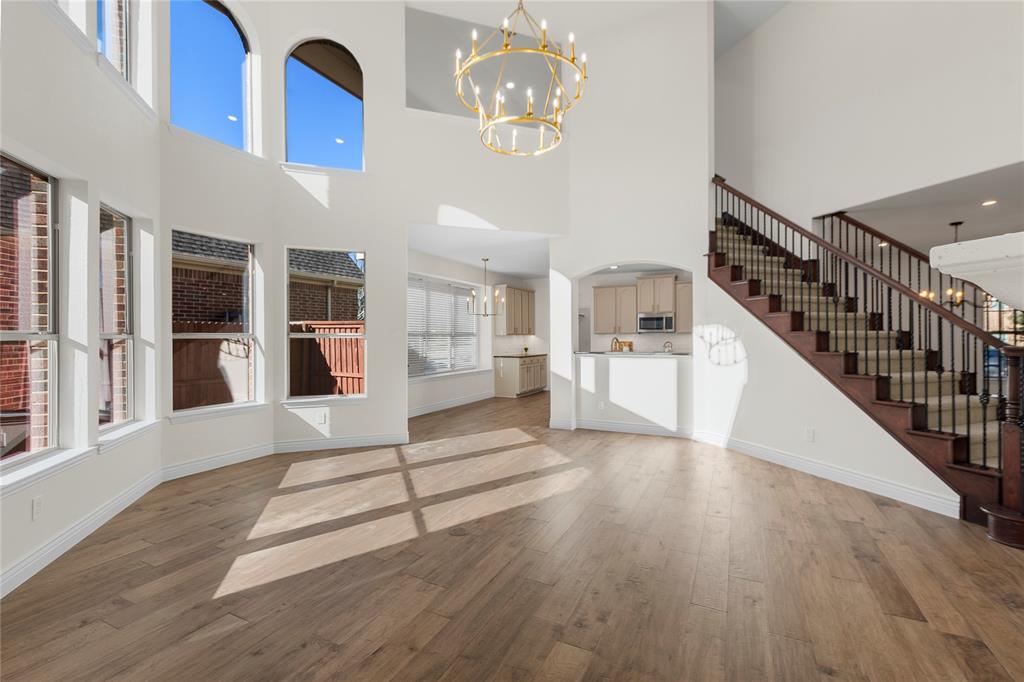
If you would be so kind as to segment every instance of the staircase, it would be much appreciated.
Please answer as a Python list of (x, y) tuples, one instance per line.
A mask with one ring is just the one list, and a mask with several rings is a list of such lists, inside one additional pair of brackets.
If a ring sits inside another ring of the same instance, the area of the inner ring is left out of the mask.
[[(800, 227), (732, 187), (717, 175), (713, 181), (716, 217), (710, 240), (708, 276), (778, 335), (961, 496), (961, 518), (978, 523), (996, 524), (1000, 541), (1024, 546), (1024, 515), (1017, 519), (1024, 497), (1020, 473), (1022, 468), (1020, 398), (1020, 351), (929, 294), (933, 291), (915, 290), (902, 281), (902, 263), (896, 262), (899, 277), (890, 276), (869, 259)], [(973, 298), (985, 295), (961, 282), (953, 292), (969, 290)]]

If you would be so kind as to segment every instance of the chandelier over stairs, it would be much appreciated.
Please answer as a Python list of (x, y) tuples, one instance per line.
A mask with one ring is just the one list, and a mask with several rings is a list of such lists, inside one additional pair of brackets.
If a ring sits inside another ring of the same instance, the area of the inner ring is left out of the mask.
[[(491, 151), (510, 156), (538, 156), (555, 148), (562, 142), (562, 127), (565, 115), (580, 101), (588, 78), (586, 53), (577, 53), (574, 33), (569, 33), (567, 53), (563, 51), (562, 46), (550, 40), (546, 19), (537, 22), (524, 8), (523, 0), (519, 0), (515, 10), (503, 20), (501, 26), (479, 43), (476, 29), (472, 31), (470, 52), (463, 60), (462, 50), (456, 50), (454, 74), (456, 93), (463, 105), (478, 115), (480, 140)], [(520, 85), (505, 79), (507, 64), (527, 64), (531, 61), (543, 60), (546, 83)], [(486, 62), (497, 63), (497, 75), (492, 87), (483, 82), (481, 65)], [(562, 81), (567, 74), (568, 88)], [(474, 67), (478, 75), (474, 79)]]

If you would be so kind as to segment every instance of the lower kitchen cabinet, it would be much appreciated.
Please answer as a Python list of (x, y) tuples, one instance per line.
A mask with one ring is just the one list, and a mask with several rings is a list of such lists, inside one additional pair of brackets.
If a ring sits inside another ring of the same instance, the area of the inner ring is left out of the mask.
[(494, 356), (495, 384), (495, 396), (500, 397), (516, 397), (543, 390), (547, 383), (547, 374), (546, 355), (531, 355), (527, 356)]

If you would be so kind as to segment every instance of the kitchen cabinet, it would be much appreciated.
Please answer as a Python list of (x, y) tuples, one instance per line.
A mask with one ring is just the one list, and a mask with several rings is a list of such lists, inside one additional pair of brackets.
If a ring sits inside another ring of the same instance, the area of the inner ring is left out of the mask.
[(593, 287), (594, 303), (594, 334), (631, 334), (636, 332), (637, 302), (637, 287), (632, 286)]
[(675, 286), (676, 280), (675, 275), (664, 275), (660, 276), (644, 277), (637, 278), (637, 312), (658, 314), (665, 313), (673, 313), (675, 309)]
[(678, 282), (675, 286), (675, 329), (677, 333), (692, 333), (693, 321), (693, 286), (692, 282)]
[(526, 356), (498, 356), (494, 357), (495, 379), (495, 396), (500, 397), (506, 397), (513, 398), (543, 390), (547, 384), (547, 370), (546, 355), (530, 355)]
[(506, 285), (499, 285), (494, 288), (497, 292), (496, 313), (494, 320), (494, 333), (498, 336), (521, 335), (531, 335), (535, 333), (535, 292), (531, 290), (520, 289)]
[(618, 333), (627, 333), (632, 334), (637, 332), (637, 290), (635, 286), (616, 287), (617, 317)]

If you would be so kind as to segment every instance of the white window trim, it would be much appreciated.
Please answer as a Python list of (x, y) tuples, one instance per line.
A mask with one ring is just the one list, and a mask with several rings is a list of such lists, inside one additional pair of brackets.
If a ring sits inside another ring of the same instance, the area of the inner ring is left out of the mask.
[(408, 383), (415, 384), (429, 382), (434, 380), (447, 378), (451, 379), (479, 375), (492, 374), (495, 370), (491, 367), (486, 368), (481, 368), (466, 370), (419, 375), (408, 377)]
[(248, 401), (244, 402), (184, 409), (172, 412), (167, 418), (172, 425), (236, 415), (257, 411), (270, 406), (266, 402)]
[[(205, 418), (199, 411), (210, 413), (215, 411), (222, 412), (226, 408), (268, 404), (260, 399), (261, 395), (261, 370), (257, 352), (260, 342), (254, 329), (256, 325), (256, 279), (255, 275), (256, 245), (250, 242), (216, 236), (190, 230), (177, 230), (179, 231), (229, 241), (246, 246), (250, 252), (246, 273), (248, 280), (248, 294), (247, 299), (249, 326), (249, 332), (187, 332), (171, 333), (172, 356), (175, 339), (200, 339), (245, 340), (250, 342), (252, 370), (250, 374), (252, 383), (249, 387), (253, 398), (249, 400), (177, 410), (172, 409), (171, 417), (184, 417), (180, 421), (189, 421), (188, 415), (198, 415), (197, 419)], [(170, 293), (171, 308), (173, 309), (173, 284)], [(173, 268), (173, 248), (171, 258), (171, 268)], [(173, 375), (173, 357), (172, 359), (172, 377)]]
[[(286, 364), (288, 369), (285, 384), (286, 398), (278, 402), (285, 408), (304, 407), (362, 400), (367, 399), (369, 392), (369, 353), (366, 332), (367, 327), (366, 278), (365, 269), (363, 273), (363, 283), (364, 315), (362, 333), (330, 333), (290, 332), (290, 299), (291, 273), (289, 262), (289, 251), (294, 250), (313, 250), (333, 252), (363, 254), (364, 269), (366, 259), (364, 250), (286, 245), (284, 251), (284, 269), (286, 273), (287, 283), (284, 300)], [(290, 364), (291, 338), (352, 338), (363, 339), (364, 367), (364, 392), (359, 394), (337, 395), (329, 394), (305, 396), (293, 396), (289, 395), (291, 385)]]

